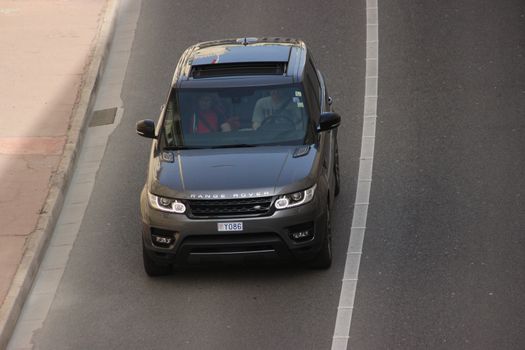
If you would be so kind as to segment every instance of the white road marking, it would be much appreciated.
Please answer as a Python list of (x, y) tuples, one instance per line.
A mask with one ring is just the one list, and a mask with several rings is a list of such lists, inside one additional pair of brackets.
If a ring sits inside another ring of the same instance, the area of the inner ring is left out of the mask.
[(366, 68), (363, 125), (360, 161), (356, 195), (353, 214), (353, 218), (343, 277), (342, 285), (332, 343), (332, 350), (347, 350), (349, 337), (360, 263), (364, 238), (366, 230), (366, 225), (372, 179), (373, 160), (375, 141), (377, 113), (378, 69), (378, 52), (379, 48), (378, 33), (378, 11), (377, 0), (366, 0), (367, 23), (366, 30), (367, 34), (366, 49)]

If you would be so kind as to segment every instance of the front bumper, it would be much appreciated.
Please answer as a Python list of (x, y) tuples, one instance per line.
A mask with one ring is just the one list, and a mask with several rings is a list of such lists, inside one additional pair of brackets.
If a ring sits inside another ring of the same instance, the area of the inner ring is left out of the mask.
[[(145, 190), (141, 194), (142, 231), (145, 253), (158, 263), (181, 265), (195, 263), (222, 261), (296, 260), (303, 261), (311, 260), (318, 255), (326, 233), (326, 201), (322, 201), (318, 195), (309, 203), (298, 207), (281, 210), (276, 210), (271, 216), (203, 219), (190, 219), (184, 214), (179, 214), (162, 212), (150, 207)], [(243, 222), (243, 232), (218, 232), (217, 226), (218, 222), (239, 222)], [(303, 241), (292, 240), (291, 234), (300, 230), (311, 230), (314, 236)], [(165, 235), (174, 238), (169, 245), (160, 245), (152, 240), (153, 235)]]

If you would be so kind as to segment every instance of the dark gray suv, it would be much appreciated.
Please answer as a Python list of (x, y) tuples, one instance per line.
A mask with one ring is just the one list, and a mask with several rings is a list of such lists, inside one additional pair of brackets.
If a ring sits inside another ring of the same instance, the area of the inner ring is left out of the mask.
[(221, 260), (243, 260), (292, 259), (316, 268), (329, 268), (332, 259), (331, 240), (331, 207), (339, 189), (337, 131), (341, 118), (333, 111), (322, 74), (315, 68), (310, 51), (302, 41), (288, 38), (243, 38), (206, 42), (193, 45), (184, 52), (177, 65), (166, 103), (162, 109), (157, 127), (152, 119), (137, 122), (137, 134), (153, 139), (147, 180), (141, 195), (141, 205), (144, 267), (149, 276), (168, 274), (172, 266)]

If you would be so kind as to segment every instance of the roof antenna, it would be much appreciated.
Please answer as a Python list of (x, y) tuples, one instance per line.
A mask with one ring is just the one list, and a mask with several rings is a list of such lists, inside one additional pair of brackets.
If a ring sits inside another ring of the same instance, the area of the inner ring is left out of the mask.
[(236, 39), (236, 43), (242, 44), (242, 45), (246, 46), (252, 43), (253, 43), (257, 42), (257, 38), (253, 37), (242, 37), (244, 38), (240, 38)]

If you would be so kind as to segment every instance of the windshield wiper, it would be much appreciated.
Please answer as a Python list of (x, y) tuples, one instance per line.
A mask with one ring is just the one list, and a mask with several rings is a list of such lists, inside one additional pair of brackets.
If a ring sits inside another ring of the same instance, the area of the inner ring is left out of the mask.
[(255, 147), (260, 145), (254, 144), (229, 144), (231, 145), (226, 145), (210, 146), (209, 148), (215, 149), (220, 148), (236, 148), (251, 147)]
[(165, 150), (180, 150), (199, 149), (209, 149), (230, 148), (235, 148), (250, 147), (254, 147), (259, 146), (261, 145), (253, 144), (230, 144), (228, 145), (221, 145), (199, 146), (187, 146), (183, 145), (175, 146), (167, 146), (162, 149)]
[(196, 149), (201, 149), (206, 148), (208, 147), (194, 146), (188, 146), (180, 145), (178, 146), (167, 146), (162, 149), (165, 150), (179, 150)]

